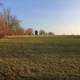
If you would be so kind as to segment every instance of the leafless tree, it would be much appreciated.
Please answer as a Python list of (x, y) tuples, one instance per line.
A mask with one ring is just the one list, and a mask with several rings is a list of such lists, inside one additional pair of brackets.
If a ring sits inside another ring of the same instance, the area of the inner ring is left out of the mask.
[[(2, 13), (2, 16), (4, 17), (4, 22), (5, 22), (5, 29), (6, 29), (6, 34), (9, 35), (16, 33), (18, 34), (18, 32), (21, 32), (21, 30), (22, 29), (20, 23), (21, 21), (17, 19), (17, 17), (16, 16), (14, 16), (11, 14), (11, 11), (9, 9), (4, 9), (3, 13)], [(19, 33), (19, 34), (21, 34)], [(20, 30), (20, 31), (19, 30)], [(18, 32), (17, 31), (18, 31)]]
[(39, 33), (39, 35), (46, 35), (46, 32), (44, 30), (40, 30)]
[(49, 32), (46, 34), (50, 35), (54, 35), (54, 33), (53, 32)]
[(33, 29), (32, 28), (28, 28), (25, 32), (26, 35), (33, 35)]

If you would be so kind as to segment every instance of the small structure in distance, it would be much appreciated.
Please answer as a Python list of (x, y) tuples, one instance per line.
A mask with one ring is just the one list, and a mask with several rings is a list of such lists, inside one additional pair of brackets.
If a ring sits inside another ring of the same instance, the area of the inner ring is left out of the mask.
[(35, 35), (38, 35), (38, 31), (36, 29), (35, 31)]

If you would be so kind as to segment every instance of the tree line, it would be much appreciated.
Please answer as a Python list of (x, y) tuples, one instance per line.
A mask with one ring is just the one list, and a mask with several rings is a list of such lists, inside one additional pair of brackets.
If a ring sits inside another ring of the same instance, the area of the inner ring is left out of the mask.
[(22, 29), (21, 22), (19, 19), (18, 20), (16, 16), (12, 15), (10, 10), (9, 9), (5, 9), (1, 12), (0, 13), (0, 36), (11, 35), (35, 35), (33, 34), (38, 35), (55, 35), (51, 32), (48, 32), (48, 33), (43, 30), (38, 31), (38, 30), (33, 31), (33, 29), (32, 28), (28, 28), (26, 31), (23, 27)]

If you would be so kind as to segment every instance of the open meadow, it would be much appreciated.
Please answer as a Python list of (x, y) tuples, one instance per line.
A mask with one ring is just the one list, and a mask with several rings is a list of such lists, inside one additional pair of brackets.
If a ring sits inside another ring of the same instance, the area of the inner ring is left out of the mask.
[(12, 37), (7, 37), (0, 39), (0, 80), (79, 80), (80, 78), (80, 36), (75, 36), (71, 35), (73, 36), (34, 36)]

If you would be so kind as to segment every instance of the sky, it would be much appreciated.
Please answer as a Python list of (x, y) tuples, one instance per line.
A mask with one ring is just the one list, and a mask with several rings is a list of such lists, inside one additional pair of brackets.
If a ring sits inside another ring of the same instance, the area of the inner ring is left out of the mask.
[(4, 3), (3, 7), (1, 7), (1, 9), (4, 8), (8, 8), (10, 9), (12, 14), (18, 16), (16, 17), (22, 21), (22, 23), (21, 24), (23, 28), (27, 29), (28, 28), (33, 28), (35, 31), (35, 29), (40, 30), (40, 29), (44, 30), (48, 32), (54, 32), (56, 34), (78, 34), (76, 35), (80, 34), (80, 0), (2, 0), (0, 1)]

